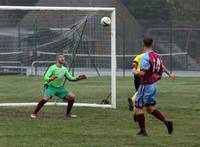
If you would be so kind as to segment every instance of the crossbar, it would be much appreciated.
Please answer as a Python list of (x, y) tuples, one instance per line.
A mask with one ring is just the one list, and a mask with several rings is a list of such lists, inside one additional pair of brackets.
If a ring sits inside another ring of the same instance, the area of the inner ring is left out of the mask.
[(39, 10), (58, 11), (58, 10), (61, 11), (70, 11), (68, 10), (73, 11), (115, 11), (115, 8), (113, 7), (48, 7), (42, 6), (44, 7), (38, 6), (0, 6), (0, 10)]

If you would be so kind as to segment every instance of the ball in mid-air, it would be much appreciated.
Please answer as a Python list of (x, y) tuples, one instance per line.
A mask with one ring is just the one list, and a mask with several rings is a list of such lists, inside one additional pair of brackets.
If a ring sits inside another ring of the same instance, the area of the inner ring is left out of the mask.
[(100, 23), (101, 25), (105, 27), (110, 25), (111, 23), (111, 19), (108, 17), (102, 17)]

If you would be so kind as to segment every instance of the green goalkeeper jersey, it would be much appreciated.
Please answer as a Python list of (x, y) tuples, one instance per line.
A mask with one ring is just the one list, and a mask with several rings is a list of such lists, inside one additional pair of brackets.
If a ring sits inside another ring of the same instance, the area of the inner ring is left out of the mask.
[[(60, 67), (55, 64), (51, 66), (50, 66), (46, 72), (44, 76), (44, 81), (48, 83), (48, 84), (53, 86), (54, 87), (60, 87), (64, 86), (65, 82), (65, 79), (67, 79), (71, 81), (76, 81), (76, 77), (72, 76), (72, 75), (67, 68), (63, 66), (61, 67)], [(52, 81), (49, 81), (49, 79), (54, 75), (58, 77)]]

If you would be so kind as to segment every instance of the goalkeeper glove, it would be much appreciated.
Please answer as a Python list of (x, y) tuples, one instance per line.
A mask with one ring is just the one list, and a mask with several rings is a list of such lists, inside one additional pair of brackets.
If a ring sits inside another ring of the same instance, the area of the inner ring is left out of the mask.
[(54, 75), (50, 77), (49, 80), (50, 81), (52, 81), (58, 77), (55, 75)]
[(76, 79), (77, 81), (85, 79), (86, 79), (88, 78), (84, 75), (79, 75)]
[(48, 82), (45, 82), (44, 84), (44, 88), (47, 89), (48, 87)]

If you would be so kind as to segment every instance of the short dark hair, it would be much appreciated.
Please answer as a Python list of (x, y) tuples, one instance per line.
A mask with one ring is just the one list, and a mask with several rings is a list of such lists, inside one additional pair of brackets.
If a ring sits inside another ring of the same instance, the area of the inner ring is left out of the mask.
[(145, 47), (152, 47), (153, 41), (154, 40), (150, 37), (145, 37), (143, 41)]
[(60, 52), (62, 53), (58, 53), (56, 54), (56, 58), (57, 60), (60, 55), (64, 56), (64, 53)]

